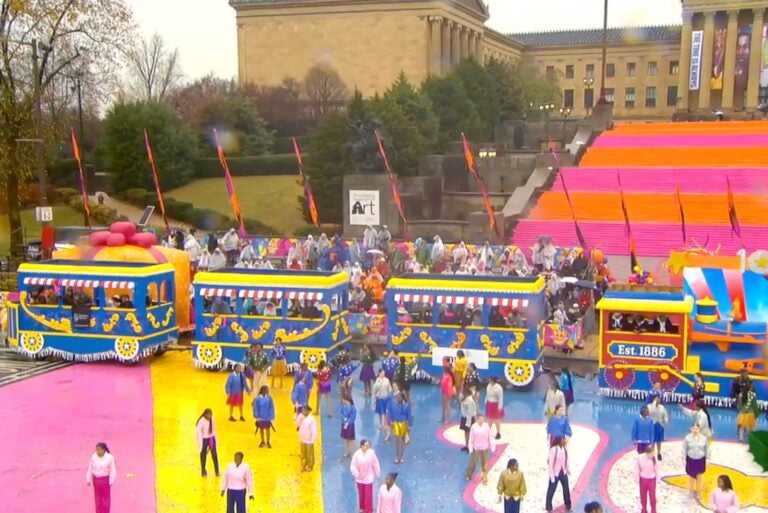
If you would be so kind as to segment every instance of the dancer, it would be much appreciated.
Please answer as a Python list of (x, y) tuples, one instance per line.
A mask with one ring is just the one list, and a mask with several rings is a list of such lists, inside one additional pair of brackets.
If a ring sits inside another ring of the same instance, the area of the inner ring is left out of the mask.
[(550, 378), (548, 385), (549, 385), (545, 396), (545, 414), (547, 419), (551, 418), (555, 413), (558, 407), (562, 406), (567, 413), (567, 405), (565, 395), (560, 389), (560, 387), (556, 379)]
[(95, 502), (95, 513), (109, 513), (111, 505), (111, 488), (114, 484), (117, 476), (115, 459), (111, 453), (105, 442), (96, 443), (95, 451), (90, 460), (86, 475), (86, 482), (88, 486), (93, 486)]
[(233, 414), (235, 406), (239, 409), (241, 421), (245, 421), (243, 414), (243, 394), (252, 392), (243, 373), (244, 366), (238, 363), (228, 377), (225, 387), (225, 391), (228, 397), (227, 401), (230, 411), (229, 421), (236, 421)]
[[(326, 408), (326, 416), (331, 419), (332, 415), (331, 381), (331, 368), (324, 360), (318, 363), (318, 370), (316, 374), (318, 395), (318, 412), (320, 412), (322, 408)], [(325, 403), (325, 405), (321, 407), (321, 403)]]
[(284, 377), (287, 373), (286, 350), (282, 342), (281, 338), (277, 337), (274, 342), (274, 346), (272, 350), (271, 381), (271, 388), (275, 389), (275, 379), (279, 377), (279, 388), (282, 389)]
[(314, 377), (312, 373), (309, 369), (306, 363), (302, 363), (299, 370), (294, 374), (294, 385), (303, 377), (308, 391), (313, 389), (314, 383)]
[(648, 393), (646, 397), (646, 404), (651, 404), (654, 400), (657, 396), (661, 401), (663, 398), (663, 392), (661, 388), (661, 382), (654, 382), (652, 389)]
[(312, 410), (308, 405), (304, 405), (301, 411), (296, 418), (297, 432), (298, 430), (300, 445), (300, 455), (302, 468), (302, 472), (310, 472), (313, 470), (315, 461), (314, 451), (314, 447), (317, 437), (317, 424), (313, 415), (311, 414)]
[(380, 476), (381, 471), (378, 459), (368, 440), (362, 439), (359, 448), (352, 457), (350, 465), (350, 470), (356, 482), (358, 495), (358, 510), (362, 513), (373, 513), (373, 483), (376, 478)]
[(487, 464), (490, 456), (495, 450), (495, 442), (492, 434), (490, 425), (486, 423), (483, 415), (478, 415), (476, 421), (470, 429), (468, 445), (468, 451), (470, 454), (470, 461), (467, 470), (466, 477), (469, 482), (473, 477), (475, 469), (479, 459), (481, 467), (482, 484), (487, 485), (487, 473), (488, 469)]
[(404, 394), (407, 402), (410, 402), (410, 378), (412, 369), (411, 368), (412, 366), (408, 364), (405, 357), (400, 357), (400, 363), (397, 369), (393, 385), (396, 385), (400, 391)]
[(256, 423), (256, 430), (260, 435), (260, 448), (266, 447), (271, 449), (271, 432), (276, 415), (274, 401), (269, 392), (269, 388), (265, 385), (260, 388), (258, 396), (254, 400), (252, 406), (253, 413)]
[(486, 388), (486, 405), (485, 409), (486, 415), (491, 426), (496, 426), (496, 438), (497, 440), (501, 438), (501, 421), (504, 417), (503, 400), (503, 394), (504, 392), (496, 377), (491, 377), (489, 383)]
[(680, 405), (681, 410), (688, 416), (692, 418), (694, 423), (698, 425), (702, 434), (707, 438), (711, 440), (713, 437), (713, 432), (710, 415), (703, 400), (699, 400), (694, 404), (694, 408), (693, 410)]
[(465, 387), (462, 400), (460, 406), (461, 419), (460, 420), (460, 429), (464, 432), (465, 442), (465, 446), (461, 448), (461, 452), (468, 452), (469, 435), (471, 427), (474, 423), (478, 412), (478, 405), (474, 393), (467, 387)]
[(549, 419), (546, 429), (550, 447), (554, 443), (556, 439), (561, 438), (567, 443), (572, 436), (572, 431), (564, 405), (558, 405), (555, 410), (553, 416)]
[(263, 349), (263, 345), (259, 343), (252, 345), (249, 354), (249, 358), (248, 365), (253, 372), (253, 376), (251, 384), (251, 390), (260, 390), (261, 386), (266, 385), (266, 373), (270, 363), (268, 358)]
[(340, 435), (344, 443), (344, 458), (350, 458), (354, 451), (354, 442), (356, 438), (355, 433), (355, 424), (357, 413), (352, 397), (348, 395), (342, 396), (342, 404), (340, 412), (341, 416), (341, 433)]
[(201, 477), (207, 477), (206, 463), (208, 451), (210, 451), (213, 462), (216, 477), (220, 476), (216, 444), (216, 432), (212, 416), (212, 409), (206, 408), (197, 420), (196, 427), (196, 436), (200, 459), (201, 473)]
[(706, 385), (703, 376), (700, 372), (695, 373), (691, 405), (691, 409), (694, 409), (696, 405), (699, 401), (703, 401), (705, 397)]
[(563, 491), (563, 496), (566, 512), (572, 509), (568, 477), (570, 472), (567, 449), (565, 448), (566, 441), (563, 437), (558, 437), (553, 440), (548, 457), (549, 483), (546, 495), (545, 509), (548, 513), (552, 513), (553, 509), (552, 501), (558, 486), (558, 483), (562, 485)]
[(298, 415), (302, 412), (304, 407), (308, 405), (309, 397), (309, 390), (303, 376), (300, 376), (298, 381), (294, 385), (291, 396), (291, 400), (294, 406), (295, 414)]
[(653, 402), (647, 406), (649, 411), (649, 414), (654, 423), (653, 428), (653, 436), (656, 447), (656, 451), (658, 460), (662, 461), (662, 453), (661, 448), (665, 438), (665, 427), (668, 423), (669, 419), (666, 408), (661, 402), (661, 395), (657, 395), (653, 397)]
[(477, 392), (479, 387), (482, 383), (479, 375), (479, 372), (475, 363), (469, 361), (467, 373), (464, 380), (464, 386), (468, 388), (474, 392)]
[(456, 381), (453, 371), (449, 363), (448, 365), (444, 366), (443, 373), (440, 381), (441, 395), (441, 414), (440, 423), (445, 423), (449, 422), (451, 415), (451, 403), (456, 393), (455, 385)]
[(460, 396), (464, 388), (464, 383), (468, 370), (468, 359), (463, 350), (458, 350), (453, 365), (454, 369), (455, 387), (455, 392), (456, 396)]
[(375, 412), (379, 420), (378, 429), (383, 430), (385, 427), (387, 412), (387, 408), (392, 391), (392, 386), (390, 381), (386, 376), (385, 370), (381, 369), (378, 374), (378, 376), (372, 387), (372, 393), (375, 400)]
[(221, 486), (221, 494), (222, 498), (226, 493), (227, 513), (246, 513), (246, 492), (250, 500), (254, 500), (253, 475), (249, 466), (243, 462), (244, 456), (242, 452), (236, 452), (234, 456), (234, 462), (229, 464), (225, 470)]
[(738, 401), (739, 407), (739, 412), (737, 418), (737, 422), (739, 441), (745, 444), (749, 436), (749, 432), (755, 429), (759, 407), (757, 401), (757, 396), (754, 390), (754, 385), (750, 382), (748, 382), (741, 387), (740, 397)]
[(717, 480), (717, 488), (713, 491), (710, 502), (710, 507), (714, 513), (737, 513), (740, 509), (738, 498), (734, 492), (731, 480), (728, 475), (720, 475)]
[(703, 477), (706, 470), (706, 460), (709, 454), (710, 447), (708, 438), (703, 433), (698, 424), (693, 424), (690, 429), (690, 433), (684, 437), (682, 448), (685, 465), (686, 473), (689, 477), (688, 482), (688, 489), (692, 497), (699, 498), (702, 490), (703, 482)]
[(382, 361), (381, 367), (384, 371), (386, 376), (391, 382), (394, 380), (396, 372), (400, 364), (400, 360), (397, 351), (392, 350)]
[(641, 507), (641, 513), (648, 513), (647, 504), (650, 503), (650, 513), (657, 513), (656, 506), (656, 486), (660, 476), (658, 462), (654, 455), (654, 449), (652, 444), (648, 444), (645, 448), (644, 452), (638, 456), (637, 467)]
[(653, 419), (649, 417), (649, 409), (647, 406), (643, 406), (640, 411), (640, 416), (634, 421), (631, 433), (632, 440), (636, 445), (638, 454), (644, 454), (648, 446), (653, 446), (655, 442), (654, 433), (655, 431)]
[(571, 404), (573, 404), (575, 400), (573, 380), (573, 375), (567, 366), (563, 366), (559, 378), (559, 386), (564, 396), (566, 412), (566, 414)]
[(360, 375), (360, 379), (364, 385), (364, 397), (372, 397), (372, 385), (376, 378), (376, 374), (374, 370), (374, 363), (378, 360), (374, 350), (366, 344), (363, 348), (361, 355), (361, 363), (362, 365)]
[(352, 398), (353, 392), (353, 379), (350, 377), (348, 377), (343, 380), (340, 383), (339, 389), (340, 393), (340, 398), (347, 396)]
[(398, 392), (396, 401), (391, 406), (388, 413), (394, 439), (395, 443), (395, 463), (399, 464), (404, 462), (404, 454), (406, 441), (412, 421), (411, 409), (405, 398), (404, 393)]
[(399, 487), (395, 484), (398, 474), (396, 473), (390, 473), (385, 476), (385, 483), (379, 488), (376, 513), (402, 513), (402, 492)]
[(519, 513), (522, 500), (527, 492), (524, 475), (519, 469), (518, 462), (515, 458), (508, 460), (507, 467), (500, 475), (497, 487), (500, 500), (503, 499), (504, 507), (504, 513)]

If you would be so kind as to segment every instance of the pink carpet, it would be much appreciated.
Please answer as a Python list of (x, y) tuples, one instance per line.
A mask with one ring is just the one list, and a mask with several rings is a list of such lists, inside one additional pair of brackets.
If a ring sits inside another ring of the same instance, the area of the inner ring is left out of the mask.
[(0, 509), (5, 513), (77, 513), (94, 511), (93, 490), (85, 485), (85, 476), (89, 460), (97, 442), (106, 442), (116, 458), (118, 474), (112, 493), (112, 513), (152, 513), (156, 511), (155, 496), (155, 469), (153, 453), (153, 414), (149, 367), (145, 364), (132, 367), (113, 364), (76, 365), (0, 388), (0, 402), (3, 412), (1, 433), (3, 450), (0, 459), (0, 475), (3, 489)]
[(614, 134), (606, 132), (594, 141), (593, 147), (600, 148), (688, 148), (709, 147), (730, 148), (763, 146), (768, 145), (768, 134), (708, 134), (686, 135), (670, 135), (660, 134), (644, 135)]

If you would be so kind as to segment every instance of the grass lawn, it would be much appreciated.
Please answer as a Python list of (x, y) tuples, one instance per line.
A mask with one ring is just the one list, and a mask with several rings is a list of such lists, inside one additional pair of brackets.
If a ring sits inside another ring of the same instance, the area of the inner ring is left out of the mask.
[[(55, 206), (53, 226), (83, 226), (83, 214), (65, 206)], [(34, 209), (22, 211), (21, 217), (26, 240), (37, 240), (39, 237), (41, 226), (35, 219), (35, 213)], [(0, 214), (0, 255), (8, 255), (10, 247), (10, 232), (7, 214)]]
[[(235, 177), (234, 180), (244, 217), (254, 219), (273, 227), (283, 234), (292, 234), (294, 230), (306, 224), (302, 218), (297, 199), (303, 192), (296, 175), (278, 175), (276, 176), (263, 176)], [(168, 192), (165, 196), (181, 201), (192, 203), (198, 208), (208, 208), (232, 217), (232, 212), (223, 178), (199, 180)]]

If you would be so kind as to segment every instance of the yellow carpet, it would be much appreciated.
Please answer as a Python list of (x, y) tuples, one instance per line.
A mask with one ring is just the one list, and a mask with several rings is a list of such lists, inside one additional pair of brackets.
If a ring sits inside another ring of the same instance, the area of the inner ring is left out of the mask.
[(321, 484), (321, 438), (316, 445), (316, 466), (312, 473), (300, 473), (298, 438), (292, 418), (290, 399), (291, 378), (285, 378), (285, 389), (273, 391), (277, 410), (276, 431), (272, 433), (272, 449), (259, 449), (250, 405), (253, 396), (246, 396), (245, 416), (248, 422), (229, 423), (224, 388), (227, 374), (223, 372), (212, 372), (195, 368), (190, 353), (173, 351), (153, 361), (151, 368), (154, 409), (157, 512), (162, 513), (198, 513), (224, 511), (224, 498), (219, 496), (220, 479), (215, 477), (210, 459), (208, 461), (208, 478), (201, 478), (195, 435), (196, 420), (205, 408), (211, 407), (217, 427), (218, 453), (222, 471), (233, 458), (234, 452), (241, 451), (254, 473), (256, 501), (248, 503), (248, 510), (260, 513), (284, 513), (288, 511), (323, 511)]

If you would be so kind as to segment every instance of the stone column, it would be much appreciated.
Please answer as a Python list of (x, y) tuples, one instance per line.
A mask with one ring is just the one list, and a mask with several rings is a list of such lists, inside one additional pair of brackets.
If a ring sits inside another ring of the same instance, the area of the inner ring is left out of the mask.
[(703, 35), (702, 53), (700, 75), (699, 104), (699, 109), (706, 110), (710, 110), (711, 107), (710, 102), (711, 97), (710, 80), (712, 69), (713, 60), (714, 28), (714, 22), (715, 12), (706, 12)]
[(460, 34), (461, 28), (458, 23), (452, 22), (451, 37), (451, 61), (454, 66), (458, 64), (461, 58), (461, 38)]
[(484, 50), (482, 38), (482, 33), (476, 33), (475, 44), (475, 53), (478, 63), (483, 64), (485, 60), (484, 57)]
[(686, 111), (689, 107), (689, 88), (691, 57), (692, 35), (692, 27), (693, 13), (683, 13), (683, 23), (681, 39), (681, 51), (679, 60), (678, 79), (678, 96), (680, 99), (678, 105), (678, 109)]
[(736, 56), (736, 44), (738, 37), (738, 19), (739, 11), (728, 11), (728, 21), (726, 37), (725, 60), (723, 75), (722, 108), (727, 109), (732, 109), (734, 104), (734, 84)]
[(441, 27), (442, 37), (442, 45), (441, 60), (442, 74), (446, 74), (450, 72), (451, 68), (451, 22), (445, 19), (442, 19)]
[(428, 20), (429, 54), (428, 73), (434, 75), (440, 75), (442, 67), (442, 38), (441, 29), (442, 19), (437, 17), (429, 17)]
[(465, 27), (460, 27), (460, 57), (462, 60), (468, 58), (470, 54), (469, 53), (469, 30)]
[(764, 21), (765, 8), (756, 8), (754, 12), (751, 35), (751, 43), (749, 63), (749, 72), (747, 88), (746, 104), (743, 108), (757, 108), (759, 100), (759, 87), (761, 68), (762, 38), (762, 28)]

